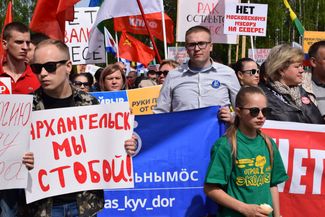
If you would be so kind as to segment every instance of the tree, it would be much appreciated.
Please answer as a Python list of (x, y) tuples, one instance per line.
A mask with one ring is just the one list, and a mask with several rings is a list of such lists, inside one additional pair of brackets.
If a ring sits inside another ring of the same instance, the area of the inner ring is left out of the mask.
[[(13, 20), (21, 22), (27, 25), (29, 25), (36, 2), (37, 1), (27, 0), (22, 0), (16, 1), (18, 0), (13, 0)], [(2, 28), (7, 7), (7, 2), (9, 1), (1, 1), (0, 4), (0, 21), (1, 30)]]

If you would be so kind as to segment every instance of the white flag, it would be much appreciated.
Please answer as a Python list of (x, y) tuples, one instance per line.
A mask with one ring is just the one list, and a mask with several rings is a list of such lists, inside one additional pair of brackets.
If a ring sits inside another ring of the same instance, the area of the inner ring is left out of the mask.
[[(136, 0), (104, 0), (97, 14), (96, 20), (91, 30), (90, 38), (89, 43), (89, 52), (93, 52), (101, 45), (97, 44), (101, 42), (105, 39), (103, 35), (97, 28), (98, 24), (105, 20), (110, 19), (116, 17), (128, 16), (137, 15), (141, 15), (139, 7)], [(162, 11), (163, 0), (140, 0), (145, 14), (153, 13)]]

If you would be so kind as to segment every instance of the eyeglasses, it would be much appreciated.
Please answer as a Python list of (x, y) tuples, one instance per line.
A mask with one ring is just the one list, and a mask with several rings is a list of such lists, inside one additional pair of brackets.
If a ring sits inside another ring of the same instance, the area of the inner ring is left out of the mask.
[(201, 42), (186, 43), (186, 48), (190, 50), (194, 50), (197, 45), (199, 49), (204, 49), (208, 46), (207, 45), (211, 43), (212, 42), (199, 41)]
[(47, 72), (52, 73), (56, 71), (58, 64), (64, 64), (69, 60), (62, 60), (60, 61), (55, 61), (57, 62), (53, 61), (47, 62), (43, 64), (31, 64), (30, 66), (32, 70), (35, 74), (40, 74), (42, 70), (43, 67)]
[(89, 87), (90, 86), (89, 82), (85, 82), (75, 81), (72, 83), (76, 86), (81, 87), (83, 85), (85, 87)]
[(251, 75), (259, 74), (259, 71), (261, 70), (257, 69), (253, 69), (249, 70), (246, 70), (240, 71), (244, 73), (249, 73)]
[(248, 108), (240, 107), (238, 108), (242, 109), (246, 109), (249, 110), (250, 114), (253, 117), (257, 117), (261, 111), (263, 115), (265, 117), (269, 115), (271, 113), (272, 109), (268, 107), (263, 108), (261, 109), (257, 107)]
[(163, 74), (165, 78), (169, 72), (168, 70), (163, 70), (165, 71), (158, 71), (157, 74), (159, 76)]

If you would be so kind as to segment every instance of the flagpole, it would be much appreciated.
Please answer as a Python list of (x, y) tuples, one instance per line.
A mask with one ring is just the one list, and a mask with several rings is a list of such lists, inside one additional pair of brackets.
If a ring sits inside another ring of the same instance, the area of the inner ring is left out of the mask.
[(167, 58), (167, 48), (166, 33), (166, 27), (165, 22), (164, 7), (163, 0), (161, 0), (161, 4), (162, 10), (161, 14), (162, 18), (162, 23), (163, 35), (164, 51), (164, 56), (166, 60)]
[[(256, 61), (255, 54), (254, 45), (253, 41), (253, 37), (251, 34), (250, 38), (252, 53), (252, 57), (254, 58), (251, 58), (255, 61)], [(248, 0), (248, 4), (250, 4), (250, 0)]]
[(154, 49), (155, 52), (158, 59), (158, 62), (161, 63), (161, 60), (157, 47), (153, 37), (149, 28), (148, 23), (146, 19), (144, 11), (141, 3), (140, 0), (137, 0), (138, 5), (141, 12), (142, 17), (144, 21), (146, 28), (149, 34), (149, 36), (153, 45)]

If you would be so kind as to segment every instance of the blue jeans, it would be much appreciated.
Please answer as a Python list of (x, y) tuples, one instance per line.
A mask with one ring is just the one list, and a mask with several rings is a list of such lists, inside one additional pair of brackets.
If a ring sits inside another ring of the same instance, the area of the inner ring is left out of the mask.
[(52, 217), (78, 217), (79, 215), (79, 211), (76, 202), (71, 202), (73, 203), (69, 203), (55, 206), (52, 207)]
[(21, 189), (12, 189), (8, 190), (1, 190), (0, 193), (0, 217), (14, 217), (18, 216), (18, 206), (23, 204), (19, 204), (19, 198), (25, 197), (24, 196), (24, 191)]

